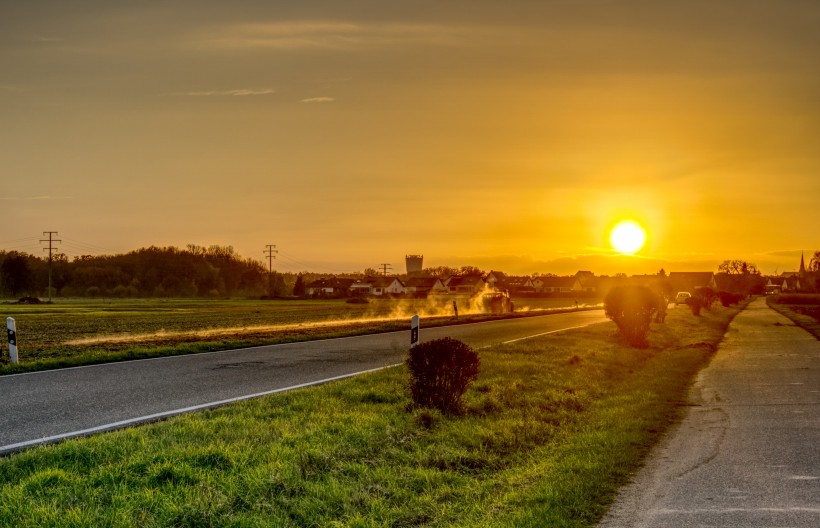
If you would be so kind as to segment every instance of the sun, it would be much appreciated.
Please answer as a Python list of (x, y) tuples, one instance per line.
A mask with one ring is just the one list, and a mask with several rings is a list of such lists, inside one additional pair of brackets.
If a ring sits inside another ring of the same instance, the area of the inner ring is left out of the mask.
[(610, 232), (610, 242), (614, 249), (623, 254), (631, 255), (640, 250), (644, 245), (646, 241), (646, 231), (641, 225), (634, 221), (630, 220), (625, 220), (618, 223)]

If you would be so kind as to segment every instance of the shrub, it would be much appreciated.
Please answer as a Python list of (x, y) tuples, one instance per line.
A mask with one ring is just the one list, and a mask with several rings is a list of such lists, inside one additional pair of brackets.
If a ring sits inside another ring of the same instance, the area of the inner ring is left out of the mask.
[(686, 300), (686, 304), (691, 308), (693, 315), (700, 316), (701, 311), (704, 306), (704, 300), (702, 297), (695, 295)]
[(461, 341), (447, 337), (422, 343), (410, 349), (406, 362), (411, 376), (410, 386), (413, 402), (418, 406), (435, 408), (445, 413), (459, 413), (462, 407), (462, 397), (468, 387), (478, 376), (480, 361), (478, 354), (468, 345)]
[(612, 289), (606, 296), (604, 300), (605, 315), (614, 321), (626, 342), (632, 346), (639, 347), (646, 346), (646, 337), (649, 331), (651, 321), (660, 303), (657, 294), (645, 286), (619, 286)]

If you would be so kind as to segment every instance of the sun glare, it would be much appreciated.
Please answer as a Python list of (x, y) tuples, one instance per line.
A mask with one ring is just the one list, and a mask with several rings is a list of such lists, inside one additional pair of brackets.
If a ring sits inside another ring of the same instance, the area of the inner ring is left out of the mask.
[(634, 221), (626, 220), (618, 223), (610, 232), (610, 242), (614, 249), (621, 253), (630, 255), (635, 253), (642, 248), (646, 240), (646, 233), (643, 227)]

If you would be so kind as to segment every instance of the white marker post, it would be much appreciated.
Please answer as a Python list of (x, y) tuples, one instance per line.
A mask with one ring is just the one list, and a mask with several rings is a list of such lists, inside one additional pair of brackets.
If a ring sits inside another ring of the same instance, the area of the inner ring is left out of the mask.
[(419, 324), (420, 320), (419, 315), (415, 314), (411, 319), (411, 335), (410, 344), (411, 348), (417, 345), (419, 340)]
[(15, 320), (11, 317), (7, 317), (7, 330), (8, 334), (9, 350), (10, 360), (12, 364), (18, 364), (18, 357), (16, 339), (16, 327)]

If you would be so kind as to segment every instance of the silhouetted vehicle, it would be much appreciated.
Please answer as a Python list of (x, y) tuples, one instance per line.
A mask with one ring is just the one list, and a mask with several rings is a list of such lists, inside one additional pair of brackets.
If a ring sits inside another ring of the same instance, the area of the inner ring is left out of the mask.
[(514, 304), (507, 291), (496, 291), (482, 294), (482, 301), (485, 313), (501, 314), (514, 312)]
[(676, 305), (681, 304), (685, 304), (689, 298), (693, 297), (692, 296), (690, 292), (678, 292), (675, 299), (675, 303)]

